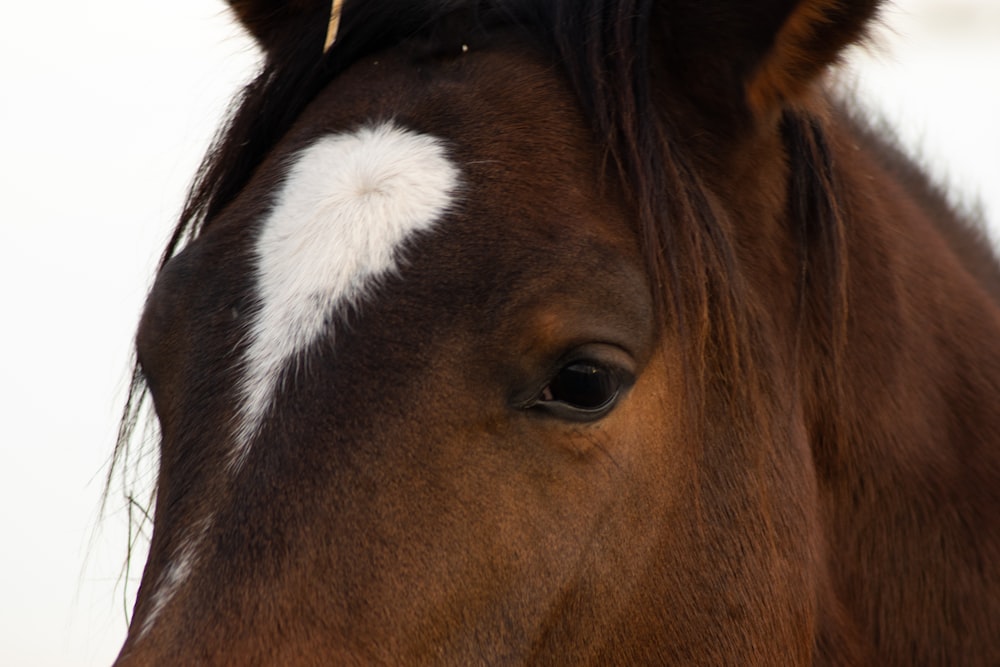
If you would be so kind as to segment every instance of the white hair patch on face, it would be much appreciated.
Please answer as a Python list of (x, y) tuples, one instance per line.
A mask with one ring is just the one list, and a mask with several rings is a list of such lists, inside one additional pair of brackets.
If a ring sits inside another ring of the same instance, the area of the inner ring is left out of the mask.
[(196, 524), (174, 555), (159, 578), (152, 592), (149, 610), (142, 623), (136, 642), (141, 641), (146, 637), (166, 607), (189, 577), (198, 557), (200, 551), (215, 518), (210, 515)]
[(401, 249), (414, 234), (429, 229), (451, 207), (460, 174), (447, 156), (443, 144), (434, 138), (387, 123), (321, 139), (298, 155), (260, 231), (255, 250), (259, 307), (249, 329), (249, 342), (244, 359), (236, 439), (230, 462), (233, 469), (240, 468), (271, 406), (289, 362), (321, 336), (330, 333), (328, 327), (338, 309), (360, 300), (375, 281), (395, 270)]

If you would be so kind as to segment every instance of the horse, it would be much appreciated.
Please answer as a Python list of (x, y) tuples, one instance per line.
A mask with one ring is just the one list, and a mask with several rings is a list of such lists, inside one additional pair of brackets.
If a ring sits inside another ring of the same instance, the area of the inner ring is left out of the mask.
[(231, 10), (262, 48), (263, 62), (201, 168), (144, 308), (136, 336), (138, 379), (125, 422), (147, 390), (161, 429), (153, 533), (131, 623), (116, 665), (996, 665), (1000, 653), (1000, 266), (981, 232), (895, 145), (886, 129), (864, 117), (826, 82), (845, 49), (864, 40), (882, 8), (878, 0), (336, 0), (231, 0)]

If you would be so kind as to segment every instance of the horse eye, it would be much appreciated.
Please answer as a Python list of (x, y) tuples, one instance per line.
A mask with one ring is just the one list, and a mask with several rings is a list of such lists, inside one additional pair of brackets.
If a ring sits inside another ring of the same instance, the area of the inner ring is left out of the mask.
[(532, 406), (549, 412), (558, 417), (583, 421), (595, 420), (605, 415), (616, 403), (622, 388), (622, 381), (616, 372), (600, 364), (587, 361), (579, 361), (567, 365), (560, 369), (540, 394)]

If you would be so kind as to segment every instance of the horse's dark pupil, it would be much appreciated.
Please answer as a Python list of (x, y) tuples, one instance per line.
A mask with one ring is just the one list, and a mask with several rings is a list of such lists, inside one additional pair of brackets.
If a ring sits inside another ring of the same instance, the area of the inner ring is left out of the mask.
[(565, 367), (555, 376), (549, 386), (552, 399), (582, 409), (596, 409), (605, 405), (616, 395), (616, 389), (613, 374), (604, 368), (590, 364), (582, 363), (576, 363)]

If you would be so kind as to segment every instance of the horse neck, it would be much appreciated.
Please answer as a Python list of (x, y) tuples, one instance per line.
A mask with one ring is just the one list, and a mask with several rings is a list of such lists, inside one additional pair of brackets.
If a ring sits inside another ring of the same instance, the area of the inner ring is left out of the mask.
[(929, 194), (915, 190), (886, 160), (878, 146), (867, 148), (862, 135), (847, 122), (830, 126), (829, 139), (844, 219), (847, 298), (846, 336), (839, 353), (827, 345), (810, 345), (808, 335), (800, 353), (802, 401), (814, 456), (833, 588), (857, 627), (871, 629), (870, 642), (883, 657), (911, 656), (917, 664), (944, 664), (946, 655), (968, 655), (969, 646), (979, 647), (984, 665), (996, 647), (1000, 594), (988, 596), (995, 609), (983, 609), (983, 590), (998, 586), (1000, 555), (1000, 409), (1000, 305), (992, 292), (1000, 282), (988, 249), (955, 242), (968, 237), (951, 215), (927, 206)]

